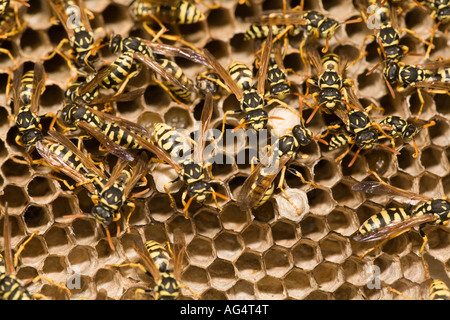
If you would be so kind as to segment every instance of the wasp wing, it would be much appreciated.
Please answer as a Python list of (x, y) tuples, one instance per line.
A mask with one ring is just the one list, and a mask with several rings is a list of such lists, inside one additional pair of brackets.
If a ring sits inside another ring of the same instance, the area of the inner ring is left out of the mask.
[(177, 228), (173, 231), (173, 254), (174, 274), (175, 278), (179, 280), (181, 278), (181, 274), (183, 263), (183, 259), (186, 248), (185, 236), (181, 229)]
[(267, 77), (267, 73), (270, 60), (270, 57), (272, 49), (272, 42), (273, 34), (272, 36), (272, 31), (270, 28), (269, 34), (265, 42), (261, 56), (261, 62), (257, 77), (258, 81), (257, 87), (257, 91), (260, 95), (264, 95), (265, 89), (265, 82)]
[(150, 257), (143, 243), (141, 238), (137, 236), (134, 236), (133, 239), (134, 248), (136, 252), (139, 256), (144, 266), (154, 279), (156, 283), (160, 281), (161, 279), (160, 272), (154, 262)]
[(165, 56), (180, 57), (208, 66), (209, 65), (207, 61), (204, 56), (194, 50), (190, 48), (183, 47), (179, 47), (171, 45), (154, 42), (149, 40), (141, 39), (141, 42), (151, 48), (154, 53), (160, 54)]
[[(264, 196), (266, 192), (272, 184), (278, 174), (286, 164), (292, 157), (285, 155), (274, 164), (268, 165), (262, 161), (254, 168), (253, 172), (249, 175), (245, 181), (239, 194), (237, 200), (237, 204), (243, 212), (252, 208), (259, 203)], [(265, 169), (269, 169), (268, 173), (263, 174), (265, 175), (260, 175), (261, 171)]]
[(4, 252), (5, 266), (7, 274), (12, 275), (10, 274), (15, 274), (15, 269), (13, 261), (13, 256), (11, 246), (11, 226), (9, 218), (8, 209), (8, 202), (5, 203), (4, 222), (3, 234), (4, 242)]
[(354, 241), (373, 241), (386, 239), (392, 236), (406, 231), (416, 226), (422, 225), (422, 224), (434, 221), (437, 218), (432, 214), (426, 214), (424, 215), (416, 216), (400, 221), (394, 221), (380, 229), (374, 232), (369, 233), (362, 235), (363, 234), (358, 234), (354, 236)]
[(228, 87), (233, 93), (236, 97), (239, 102), (243, 99), (243, 94), (241, 90), (231, 77), (230, 75), (225, 69), (217, 60), (207, 49), (203, 49), (203, 52), (206, 59), (210, 65), (217, 73), (223, 80)]
[(42, 64), (40, 63), (35, 63), (34, 68), (33, 88), (31, 105), (30, 109), (35, 115), (38, 112), (39, 100), (43, 86), (44, 86), (45, 80), (44, 68)]
[(399, 196), (410, 200), (423, 201), (427, 201), (432, 199), (427, 197), (411, 192), (392, 186), (388, 184), (377, 181), (364, 181), (354, 185), (352, 188), (353, 191), (358, 191), (367, 193), (371, 194), (380, 195)]

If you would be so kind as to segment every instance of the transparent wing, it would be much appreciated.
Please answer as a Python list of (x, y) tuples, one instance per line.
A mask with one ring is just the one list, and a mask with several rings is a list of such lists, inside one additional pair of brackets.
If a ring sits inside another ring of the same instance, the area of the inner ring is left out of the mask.
[(358, 191), (367, 193), (372, 194), (380, 195), (397, 196), (403, 197), (411, 200), (426, 201), (433, 199), (429, 197), (422, 196), (418, 194), (411, 192), (389, 185), (389, 184), (376, 181), (364, 181), (354, 185), (352, 188), (353, 191)]

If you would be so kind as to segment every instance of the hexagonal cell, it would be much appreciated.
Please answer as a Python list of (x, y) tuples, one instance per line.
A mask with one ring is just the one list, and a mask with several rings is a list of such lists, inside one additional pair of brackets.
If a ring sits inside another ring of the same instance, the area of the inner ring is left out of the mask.
[(313, 215), (310, 215), (302, 221), (301, 220), (300, 225), (302, 232), (302, 238), (308, 238), (317, 241), (319, 240), (326, 235), (329, 231), (326, 224), (324, 219)]
[(49, 226), (54, 222), (47, 208), (45, 207), (30, 205), (25, 211), (23, 216), (25, 224), (28, 230), (34, 231), (37, 230), (46, 230), (48, 226)]
[(329, 213), (334, 207), (334, 201), (331, 197), (329, 191), (322, 189), (311, 189), (307, 194), (311, 213), (321, 215), (325, 215)]
[(217, 256), (222, 259), (233, 261), (238, 257), (244, 249), (244, 244), (242, 239), (239, 234), (227, 231), (222, 231), (214, 240), (214, 245), (217, 252)]
[(216, 259), (207, 269), (210, 279), (212, 285), (217, 288), (221, 290), (227, 290), (235, 283), (236, 279), (235, 270), (232, 263), (220, 259)]
[(182, 231), (185, 236), (187, 241), (189, 235), (194, 233), (193, 232), (193, 228), (191, 220), (184, 217), (184, 215), (176, 215), (172, 220), (168, 222), (166, 229), (167, 229), (167, 232), (173, 233), (173, 230), (178, 229)]
[(36, 267), (41, 263), (40, 257), (46, 256), (48, 252), (47, 251), (46, 246), (42, 238), (37, 235), (30, 239), (28, 238), (23, 241), (29, 240), (19, 257), (19, 264), (31, 266)]
[(273, 239), (275, 244), (280, 245), (286, 247), (290, 247), (297, 241), (297, 237), (296, 226), (292, 223), (288, 221), (278, 220), (271, 226), (272, 234)]
[(93, 243), (98, 238), (96, 223), (93, 219), (87, 218), (78, 218), (73, 220), (71, 224), (73, 235), (77, 243), (82, 244), (88, 245)]
[(56, 199), (53, 200), (51, 204), (50, 209), (54, 218), (56, 222), (68, 221), (63, 217), (71, 215), (79, 214), (79, 208), (77, 204), (77, 199), (72, 196), (59, 195)]
[(118, 276), (114, 271), (109, 269), (101, 268), (95, 274), (93, 278), (97, 289), (99, 291), (103, 289), (106, 291), (109, 297), (118, 297), (121, 295), (122, 287), (118, 285), (119, 281)]
[(255, 221), (270, 223), (275, 217), (275, 212), (273, 203), (270, 201), (268, 201), (256, 208), (252, 209), (252, 213)]
[(293, 258), (295, 266), (296, 266), (302, 269), (311, 270), (315, 268), (323, 259), (320, 249), (316, 241), (306, 239), (302, 239), (295, 245), (293, 247), (291, 251)]
[(333, 186), (340, 178), (340, 173), (337, 166), (335, 162), (327, 159), (321, 159), (314, 167), (314, 181), (319, 184), (329, 187)]
[(418, 193), (425, 196), (435, 197), (440, 194), (441, 194), (441, 188), (440, 181), (439, 177), (426, 173), (425, 173), (420, 177), (419, 184), (419, 189)]
[(209, 12), (207, 20), (208, 24), (208, 28), (212, 38), (224, 39), (224, 35), (232, 35), (234, 30), (233, 20), (231, 16), (229, 11), (222, 8), (218, 8)]
[(56, 195), (56, 188), (52, 180), (39, 176), (35, 176), (27, 185), (27, 191), (29, 195), (32, 199), (38, 203), (50, 203), (52, 198)]
[(421, 258), (413, 253), (409, 253), (400, 259), (401, 266), (404, 277), (412, 282), (416, 283), (420, 283), (425, 281), (425, 272), (423, 264)]
[(378, 267), (378, 269), (374, 269), (377, 275), (379, 275), (381, 281), (383, 281), (388, 284), (391, 284), (401, 277), (402, 273), (399, 259), (395, 257), (386, 254), (382, 254), (374, 260), (374, 266)]
[(96, 297), (97, 293), (93, 279), (89, 276), (84, 275), (80, 275), (79, 280), (77, 280), (77, 284), (71, 291), (72, 294), (71, 299), (93, 299)]
[(302, 299), (305, 297), (313, 290), (317, 287), (317, 285), (311, 275), (310, 272), (306, 271), (296, 268), (294, 268), (288, 272), (288, 273), (284, 278), (284, 285), (289, 296), (290, 297), (296, 299)]
[(202, 294), (202, 300), (227, 300), (227, 295), (223, 292), (212, 288), (210, 289), (209, 289)]
[(263, 261), (267, 274), (277, 278), (281, 278), (292, 268), (293, 264), (292, 257), (288, 250), (277, 246), (273, 246), (263, 254)]
[(396, 237), (390, 240), (386, 243), (383, 245), (382, 250), (384, 252), (391, 255), (398, 255), (400, 256), (406, 253), (410, 250), (410, 242), (409, 238), (407, 234), (403, 234)]
[(334, 292), (338, 287), (344, 283), (344, 279), (343, 272), (342, 268), (338, 265), (333, 263), (327, 262), (323, 262), (314, 269), (313, 274), (316, 281), (320, 289), (329, 292)]
[(7, 181), (18, 184), (23, 184), (27, 182), (31, 175), (30, 167), (28, 165), (19, 163), (16, 162), (11, 159), (9, 159), (5, 162), (4, 162), (1, 168), (3, 175)]
[(334, 295), (335, 299), (340, 300), (362, 300), (365, 298), (364, 297), (361, 293), (358, 288), (350, 284), (346, 283), (345, 283), (335, 291)]
[(247, 281), (243, 280), (238, 280), (234, 286), (230, 289), (229, 289), (227, 293), (231, 300), (250, 300), (254, 299), (255, 294), (254, 289), (254, 285), (251, 283)]
[(369, 170), (377, 172), (380, 175), (387, 175), (392, 172), (396, 171), (394, 159), (394, 155), (390, 152), (384, 149), (379, 148), (375, 148), (370, 150), (366, 153), (364, 155), (369, 166)]
[(191, 126), (192, 126), (192, 121), (189, 112), (185, 109), (179, 107), (175, 107), (170, 109), (164, 114), (164, 119), (166, 124), (173, 128), (182, 129), (186, 129)]
[(113, 4), (111, 4), (102, 12), (102, 16), (105, 24), (105, 27), (109, 28), (113, 30), (115, 34), (123, 34), (132, 27), (132, 23), (129, 15), (129, 11), (125, 8), (121, 6)]
[(257, 254), (253, 252), (249, 251), (244, 251), (234, 264), (237, 270), (237, 273), (241, 279), (245, 279), (254, 282), (261, 278), (264, 274), (263, 268), (262, 261), (261, 257)]
[(195, 236), (191, 241), (187, 247), (186, 252), (189, 257), (191, 264), (198, 265), (202, 267), (206, 267), (213, 262), (216, 258), (216, 254), (215, 249), (211, 240), (207, 238), (200, 236)]
[(283, 284), (281, 280), (271, 276), (266, 276), (260, 280), (256, 284), (257, 291), (256, 294), (258, 299), (277, 300), (283, 299), (286, 297), (286, 293), (284, 289)]
[(272, 246), (272, 239), (270, 229), (268, 225), (254, 221), (247, 227), (242, 231), (241, 235), (245, 243), (246, 247), (259, 252), (264, 252), (268, 248)]
[(50, 254), (50, 255), (46, 257), (42, 266), (42, 273), (47, 277), (53, 280), (58, 283), (67, 281), (67, 272), (66, 270), (68, 266), (64, 256), (54, 255)]
[(67, 258), (70, 265), (71, 270), (72, 270), (76, 273), (88, 274), (95, 270), (95, 265), (94, 260), (95, 262), (97, 257), (95, 251), (91, 246), (85, 246), (77, 245), (68, 253)]
[(446, 231), (441, 228), (436, 228), (433, 232), (427, 231), (428, 243), (428, 252), (435, 258), (442, 262), (446, 263), (447, 260), (450, 259), (450, 254), (447, 249), (450, 244), (450, 235)]
[(444, 159), (442, 150), (431, 146), (423, 149), (420, 157), (420, 161), (423, 166), (429, 171), (439, 176), (445, 175), (447, 171), (446, 168), (448, 164)]
[(403, 147), (400, 151), (400, 155), (397, 156), (398, 165), (399, 169), (401, 169), (413, 176), (415, 176), (422, 172), (423, 168), (420, 161), (412, 155), (416, 154), (415, 153), (414, 148), (408, 145)]
[(163, 222), (170, 218), (174, 213), (174, 209), (172, 208), (171, 207), (171, 202), (169, 196), (165, 195), (154, 195), (148, 202), (148, 206), (150, 213), (151, 218), (155, 219), (154, 220)]
[(247, 212), (240, 211), (240, 210), (234, 203), (229, 205), (225, 206), (220, 215), (223, 227), (225, 229), (233, 230), (239, 232), (248, 225), (251, 220)]
[(324, 238), (319, 241), (319, 243), (322, 253), (324, 259), (328, 261), (337, 263), (342, 264), (352, 253), (351, 247), (348, 239), (340, 236), (336, 234), (330, 233)]
[(344, 273), (344, 277), (347, 282), (352, 284), (356, 286), (362, 286), (366, 285), (371, 278), (373, 273), (366, 272), (369, 266), (364, 262), (357, 258), (352, 256), (343, 263), (342, 266)]
[(349, 236), (355, 232), (359, 228), (359, 224), (358, 219), (354, 211), (349, 209), (345, 207), (336, 207), (327, 217), (327, 222), (329, 226), (330, 230), (334, 231), (344, 236)]
[[(405, 296), (411, 299), (417, 300), (419, 299), (423, 299), (423, 297), (418, 295), (420, 295), (420, 289), (418, 285), (405, 279), (400, 279), (386, 289), (390, 292), (388, 292), (387, 295), (392, 300), (405, 300)], [(404, 296), (401, 296), (396, 293), (389, 290), (391, 288), (404, 295)]]
[(197, 233), (205, 236), (211, 238), (215, 237), (222, 229), (219, 218), (216, 212), (214, 212), (207, 210), (201, 210), (195, 214), (193, 218), (195, 226)]
[(357, 192), (353, 192), (351, 188), (352, 187), (347, 184), (342, 182), (338, 182), (332, 189), (332, 195), (334, 199), (339, 205), (346, 206), (353, 208), (356, 208), (362, 201), (362, 197), (361, 193)]
[(72, 244), (72, 239), (69, 234), (66, 228), (54, 225), (45, 233), (44, 237), (47, 247), (50, 253), (60, 253), (69, 250)]
[(210, 288), (208, 272), (205, 269), (191, 265), (187, 267), (182, 275), (182, 283), (187, 286), (196, 293), (199, 294), (204, 291)]
[[(428, 119), (433, 116), (434, 112), (435, 114), (434, 102), (432, 98), (429, 94), (422, 94), (423, 98), (425, 102), (423, 106), (422, 111), (420, 115), (423, 118)], [(412, 115), (417, 116), (419, 112), (421, 106), (421, 102), (417, 91), (416, 89), (408, 98), (409, 102), (409, 108)]]
[(22, 33), (20, 40), (20, 46), (25, 56), (41, 57), (42, 56), (49, 51), (48, 40), (46, 33), (40, 31), (36, 31), (29, 28), (27, 28), (24, 33)]
[(448, 136), (450, 129), (448, 122), (444, 119), (437, 119), (435, 120), (436, 124), (435, 125), (428, 128), (429, 135), (432, 142), (435, 145), (444, 147), (449, 145), (450, 143), (450, 139)]

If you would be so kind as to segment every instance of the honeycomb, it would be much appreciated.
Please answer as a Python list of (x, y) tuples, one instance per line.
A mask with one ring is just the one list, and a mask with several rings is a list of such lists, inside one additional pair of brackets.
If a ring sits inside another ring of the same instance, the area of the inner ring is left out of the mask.
[[(250, 164), (213, 164), (212, 171), (216, 179), (212, 187), (232, 200), (219, 199), (220, 213), (211, 202), (203, 206), (192, 204), (189, 218), (185, 219), (181, 202), (182, 189), (180, 185), (172, 191), (179, 210), (171, 209), (169, 197), (160, 186), (177, 176), (160, 165), (155, 166), (147, 176), (151, 189), (145, 196), (136, 199), (136, 209), (131, 218), (131, 233), (139, 235), (143, 240), (172, 241), (173, 230), (181, 229), (187, 239), (181, 281), (203, 299), (253, 300), (258, 299), (403, 299), (387, 289), (393, 288), (414, 299), (428, 299), (429, 278), (425, 277), (419, 253), (422, 240), (416, 229), (398, 236), (360, 260), (358, 256), (374, 244), (354, 241), (352, 237), (362, 222), (385, 207), (403, 205), (388, 197), (367, 195), (352, 191), (353, 183), (373, 178), (367, 171), (373, 170), (392, 185), (428, 196), (450, 195), (450, 184), (449, 95), (424, 93), (425, 103), (420, 119), (436, 121), (436, 125), (421, 131), (417, 139), (420, 155), (413, 159), (414, 147), (410, 144), (399, 145), (399, 154), (395, 155), (379, 147), (360, 154), (353, 166), (348, 167), (353, 152), (337, 164), (334, 159), (344, 152), (343, 148), (331, 151), (316, 140), (301, 150), (310, 156), (292, 165), (308, 180), (317, 184), (318, 188), (303, 184), (294, 175), (286, 174), (286, 192), (303, 211), (299, 216), (280, 191), (261, 207), (250, 212), (242, 212), (234, 201), (245, 179), (251, 173)], [(19, 131), (8, 118), (13, 113), (6, 95), (6, 84), (14, 64), (5, 54), (0, 54), (0, 184), (2, 207), (7, 200), (12, 228), (12, 247), (14, 252), (33, 232), (37, 232), (20, 255), (16, 276), (24, 282), (40, 274), (70, 287), (71, 296), (45, 280), (28, 285), (30, 293), (40, 293), (51, 299), (134, 299), (137, 288), (153, 289), (153, 278), (133, 267), (114, 268), (106, 265), (140, 262), (133, 248), (131, 234), (124, 232), (124, 222), (120, 226), (122, 231), (116, 236), (115, 225), (110, 227), (116, 251), (109, 247), (104, 228), (82, 213), (90, 211), (92, 205), (85, 189), (73, 192), (53, 178), (51, 169), (44, 166), (30, 166), (13, 161), (13, 157), (26, 159), (25, 151), (13, 141)], [(243, 40), (248, 24), (246, 18), (256, 16), (266, 10), (282, 9), (282, 0), (249, 1), (250, 5), (239, 4), (237, 0), (224, 0), (215, 3), (205, 0), (211, 7), (199, 4), (207, 19), (191, 25), (170, 28), (170, 34), (179, 35), (198, 48), (207, 48), (225, 67), (235, 59), (251, 66), (260, 42)], [(1, 47), (9, 49), (17, 62), (43, 62), (46, 74), (45, 90), (40, 99), (39, 114), (57, 113), (63, 104), (63, 94), (74, 73), (59, 55), (44, 60), (67, 34), (62, 27), (51, 23), (52, 11), (45, 0), (30, 0), (24, 18), (27, 24), (22, 33), (4, 41)], [(191, 112), (173, 101), (152, 79), (149, 71), (144, 70), (128, 85), (146, 88), (144, 95), (135, 101), (113, 103), (117, 115), (145, 126), (162, 121), (177, 128), (192, 130), (195, 120), (199, 120), (202, 106), (200, 99), (194, 101)], [(398, 115), (406, 119), (417, 115), (420, 103), (417, 92), (392, 98), (384, 82), (381, 67), (367, 77), (366, 73), (380, 60), (376, 41), (365, 42), (366, 55), (347, 71), (347, 76), (355, 81), (359, 97), (366, 106), (372, 102), (384, 108), (382, 115)], [(131, 1), (85, 0), (86, 7), (93, 13), (92, 25), (98, 38), (111, 33), (149, 38), (142, 26), (133, 22), (128, 7)], [(432, 277), (450, 284), (450, 236), (446, 227), (425, 228), (429, 240), (425, 255)], [(355, 60), (365, 37), (374, 33), (362, 22), (342, 26), (330, 41), (330, 51)], [(434, 23), (429, 14), (410, 1), (403, 2), (398, 26), (414, 31), (429, 40)], [(351, 0), (305, 0), (305, 10), (315, 9), (343, 21), (360, 16), (359, 7)], [(306, 68), (301, 62), (298, 48), (299, 37), (291, 37), (284, 64), (296, 72), (289, 75), (293, 92), (304, 92)], [(220, 128), (224, 112), (239, 108), (233, 95), (224, 94), (215, 104), (211, 127)], [(443, 26), (436, 31), (431, 58), (450, 56), (447, 33)], [(411, 52), (424, 54), (426, 46), (410, 33), (402, 32), (401, 43), (407, 45)], [(316, 136), (323, 132), (327, 123), (326, 116), (318, 113), (307, 126)], [(176, 60), (192, 80), (205, 67), (182, 59)], [(100, 52), (103, 60), (110, 61), (116, 58), (104, 47)], [(404, 59), (409, 63), (422, 63), (424, 57), (411, 55)], [(94, 155), (99, 144), (87, 141), (84, 147)], [(240, 118), (230, 116), (226, 127), (236, 127)], [(285, 101), (298, 109), (297, 98), (291, 94)], [(191, 292), (183, 288), (181, 299), (196, 299)], [(303, 114), (306, 120), (313, 110), (305, 107)], [(298, 1), (287, 2), (290, 7), (298, 6)], [(240, 153), (250, 151), (241, 145)], [(151, 293), (139, 297), (152, 299)]]

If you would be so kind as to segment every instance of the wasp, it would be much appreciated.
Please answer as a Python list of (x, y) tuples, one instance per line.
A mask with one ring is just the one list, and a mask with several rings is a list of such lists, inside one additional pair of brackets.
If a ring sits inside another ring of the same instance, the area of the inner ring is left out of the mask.
[(43, 65), (35, 62), (34, 69), (23, 73), (24, 66), (23, 64), (13, 72), (13, 93), (15, 121), (16, 125), (19, 130), (20, 135), (17, 136), (15, 140), (18, 145), (25, 147), (27, 154), (35, 146), (36, 142), (43, 139), (42, 128), (38, 114), (37, 115), (40, 96), (44, 89), (45, 75)]
[(157, 145), (152, 144), (148, 150), (152, 152), (161, 160), (171, 165), (178, 173), (178, 177), (174, 180), (163, 186), (170, 198), (172, 207), (175, 207), (175, 202), (167, 187), (176, 181), (181, 180), (187, 185), (182, 197), (182, 201), (186, 218), (188, 217), (188, 208), (194, 200), (202, 205), (211, 195), (219, 211), (221, 208), (217, 201), (217, 197), (227, 200), (229, 200), (227, 196), (222, 195), (214, 190), (210, 183), (205, 181), (206, 178), (205, 171), (211, 164), (205, 164), (203, 157), (204, 150), (206, 143), (206, 133), (213, 111), (213, 100), (212, 96), (209, 92), (206, 96), (201, 118), (201, 127), (195, 141), (196, 148), (190, 149), (186, 151), (185, 148), (180, 149), (180, 146), (182, 138), (177, 131), (164, 124), (156, 124), (154, 135)]
[[(69, 42), (70, 47), (72, 48), (69, 54), (71, 59), (73, 59), (78, 68), (88, 67), (91, 71), (95, 71), (94, 64), (99, 58), (97, 51), (99, 45), (94, 38), (94, 33), (90, 25), (87, 14), (87, 10), (82, 0), (49, 0), (49, 3), (58, 19), (68, 34), (68, 39), (63, 39), (54, 51), (47, 59), (50, 59), (65, 43)], [(72, 63), (62, 54), (60, 55), (69, 62), (69, 66)]]
[(203, 56), (189, 48), (181, 48), (164, 44), (160, 44), (155, 42), (136, 37), (130, 37), (122, 38), (119, 34), (111, 37), (109, 48), (113, 53), (122, 52), (128, 52), (133, 53), (134, 58), (138, 60), (151, 69), (161, 77), (162, 81), (157, 81), (160, 85), (170, 96), (173, 100), (182, 104), (190, 104), (193, 99), (193, 82), (186, 76), (181, 68), (174, 62), (165, 58), (155, 57), (154, 53), (162, 54), (165, 56), (176, 56), (186, 58), (192, 61), (206, 65), (207, 63)]
[(196, 78), (196, 83), (195, 85), (199, 93), (205, 95), (208, 93), (211, 93), (214, 99), (219, 99), (223, 90), (230, 92), (228, 88), (223, 82), (220, 78), (218, 74), (212, 70), (209, 70), (205, 73), (199, 73)]
[[(40, 294), (31, 294), (26, 287), (22, 285), (15, 275), (15, 268), (17, 264), (19, 254), (24, 250), (25, 246), (37, 232), (35, 232), (22, 244), (20, 246), (14, 257), (11, 248), (11, 226), (9, 221), (8, 208), (8, 204), (6, 201), (5, 205), (3, 234), (4, 242), (4, 257), (0, 254), (0, 300), (32, 300), (35, 298), (42, 298), (46, 299), (46, 297)], [(56, 283), (52, 280), (44, 276), (39, 275), (30, 282), (34, 283), (41, 279), (47, 280), (48, 282), (61, 288), (68, 292), (69, 296), (71, 296), (70, 290), (66, 287)]]
[(325, 39), (326, 44), (322, 51), (324, 53), (328, 52), (329, 42), (339, 27), (345, 24), (360, 22), (360, 18), (346, 21), (341, 23), (333, 19), (329, 18), (317, 11), (306, 11), (293, 9), (288, 11), (284, 10), (280, 12), (276, 11), (264, 12), (258, 17), (248, 18), (248, 22), (252, 23), (246, 32), (244, 39), (257, 39), (266, 38), (271, 30), (275, 37), (274, 42), (288, 33), (295, 35), (303, 31), (304, 36), (300, 46), (300, 54), (305, 66), (307, 66), (306, 62), (303, 57), (303, 47), (308, 38), (319, 39)]
[(355, 184), (351, 190), (372, 194), (387, 195), (393, 197), (400, 197), (404, 199), (408, 199), (409, 203), (406, 208), (391, 208), (383, 210), (381, 212), (370, 217), (359, 227), (358, 234), (353, 238), (357, 241), (369, 241), (384, 240), (375, 247), (368, 250), (360, 256), (360, 260), (368, 253), (393, 238), (408, 231), (412, 228), (418, 226), (420, 234), (424, 241), (421, 247), (420, 252), (425, 269), (428, 275), (428, 269), (423, 256), (423, 252), (428, 239), (422, 228), (428, 225), (447, 225), (450, 218), (450, 202), (445, 198), (431, 198), (397, 188), (390, 185), (381, 180), (376, 173), (372, 172), (380, 181), (366, 181)]
[[(168, 250), (159, 243), (153, 240), (149, 240), (144, 244), (139, 236), (133, 236), (133, 245), (134, 249), (141, 259), (142, 264), (138, 263), (130, 263), (119, 265), (106, 265), (110, 267), (127, 267), (125, 266), (135, 267), (152, 276), (155, 282), (153, 293), (155, 300), (176, 300), (180, 295), (181, 286), (187, 289), (199, 299), (201, 296), (195, 294), (185, 285), (181, 284), (181, 275), (183, 259), (186, 247), (185, 237), (180, 229), (175, 229), (173, 233), (173, 249)], [(136, 294), (145, 292), (147, 290), (137, 289)]]
[(130, 9), (135, 20), (139, 22), (147, 22), (153, 20), (158, 22), (159, 21), (166, 23), (185, 24), (193, 24), (205, 19), (204, 14), (193, 4), (185, 0), (171, 0), (167, 1), (161, 0), (135, 0), (130, 7)]
[(272, 33), (270, 32), (262, 53), (260, 66), (257, 77), (257, 86), (253, 82), (253, 76), (251, 71), (245, 64), (238, 62), (234, 62), (230, 64), (227, 71), (223, 67), (207, 49), (203, 49), (204, 55), (208, 62), (214, 70), (224, 82), (235, 96), (240, 104), (240, 109), (232, 111), (225, 112), (223, 120), (222, 133), (224, 132), (226, 119), (227, 115), (243, 113), (247, 114), (241, 119), (239, 127), (244, 126), (249, 127), (257, 132), (266, 128), (269, 118), (268, 113), (264, 110), (265, 102), (264, 98), (265, 88), (265, 84), (269, 62), (270, 55), (272, 44)]
[(438, 279), (434, 279), (430, 285), (429, 296), (430, 296), (430, 300), (450, 300), (450, 291), (446, 284), (442, 281)]
[[(270, 148), (270, 154), (267, 154), (257, 165), (245, 181), (238, 196), (237, 203), (242, 211), (246, 211), (253, 208), (257, 208), (269, 200), (275, 189), (274, 181), (281, 171), (278, 187), (300, 215), (301, 211), (291, 202), (289, 197), (283, 188), (285, 174), (288, 169), (289, 163), (299, 157), (304, 158), (309, 157), (300, 152), (300, 147), (309, 145), (313, 139), (326, 143), (322, 139), (314, 137), (309, 129), (305, 127), (302, 117), (300, 117), (300, 123), (295, 126), (286, 134), (278, 139)], [(308, 183), (317, 188), (317, 185), (311, 182), (305, 180), (301, 173), (289, 167), (289, 171), (301, 179), (302, 183)]]
[[(414, 146), (415, 152), (412, 157), (416, 158), (418, 155), (418, 149), (416, 144), (414, 138), (422, 129), (435, 125), (435, 121), (431, 121), (428, 123), (420, 123), (417, 121), (410, 122), (398, 116), (388, 116), (380, 121), (379, 124), (385, 127), (384, 132), (389, 136), (395, 139), (400, 137), (404, 143), (408, 143), (412, 141)], [(395, 149), (395, 144), (393, 144), (393, 148)], [(388, 127), (386, 130), (386, 126)]]
[[(18, 34), (24, 30), (27, 24), (26, 22), (21, 23), (21, 19), (24, 15), (25, 11), (25, 7), (20, 7), (18, 10), (17, 7), (14, 9), (9, 9), (4, 12), (4, 14), (0, 15), (0, 45), (2, 44), (4, 39), (7, 39), (14, 36)], [(16, 67), (17, 69), (18, 64), (12, 55), (10, 51), (4, 48), (0, 48), (0, 53), (6, 54)]]
[(129, 219), (135, 208), (134, 202), (130, 198), (130, 194), (132, 190), (147, 173), (147, 162), (143, 153), (138, 157), (136, 157), (134, 161), (130, 163), (119, 159), (112, 172), (110, 177), (108, 178), (108, 182), (103, 185), (103, 189), (99, 193), (93, 194), (91, 198), (95, 205), (92, 209), (91, 213), (96, 220), (107, 227), (111, 222), (120, 220), (120, 210), (125, 204), (131, 208), (127, 220), (127, 227), (129, 224)]
[(378, 145), (386, 149), (394, 154), (398, 154), (397, 151), (383, 144), (379, 143), (379, 139), (383, 137), (390, 139), (393, 144), (393, 137), (388, 135), (380, 124), (370, 119), (366, 111), (359, 111), (364, 109), (353, 90), (347, 90), (349, 103), (357, 108), (345, 114), (345, 117), (341, 116), (343, 123), (332, 126), (328, 126), (328, 130), (333, 129), (338, 129), (344, 126), (345, 128), (345, 132), (334, 135), (331, 139), (329, 145), (329, 151), (343, 146), (347, 144), (352, 145), (347, 150), (347, 151), (334, 160), (337, 162), (343, 159), (354, 146), (358, 148), (348, 166), (351, 167), (362, 150), (372, 149), (374, 145)]
[(283, 62), (282, 57), (281, 46), (276, 42), (270, 55), (268, 68), (267, 73), (267, 81), (269, 85), (270, 89), (267, 95), (272, 98), (275, 98), (279, 100), (282, 100), (291, 92), (290, 87), (290, 83), (288, 79), (288, 75)]
[[(307, 80), (308, 88), (310, 86), (318, 88), (319, 92), (314, 92), (312, 96), (317, 106), (316, 107), (308, 119), (307, 124), (311, 121), (317, 111), (321, 108), (328, 113), (334, 113), (340, 117), (345, 123), (347, 120), (347, 109), (346, 105), (356, 108), (355, 104), (349, 104), (345, 102), (350, 98), (347, 97), (346, 88), (354, 86), (353, 80), (349, 78), (345, 78), (346, 61), (341, 60), (338, 55), (331, 53), (325, 54), (322, 59), (320, 57), (317, 51), (307, 47), (307, 55), (311, 63), (317, 71), (317, 79), (313, 79), (311, 78)], [(361, 106), (357, 110), (364, 110)]]
[(386, 77), (392, 85), (397, 84), (396, 90), (399, 92), (406, 92), (412, 88), (417, 89), (420, 106), (416, 119), (418, 119), (425, 103), (421, 90), (425, 88), (428, 92), (438, 94), (448, 94), (450, 90), (450, 82), (448, 82), (449, 76), (450, 59), (437, 61), (429, 62), (424, 64), (414, 65), (409, 65), (402, 62), (397, 63), (393, 62), (388, 64), (385, 69)]

